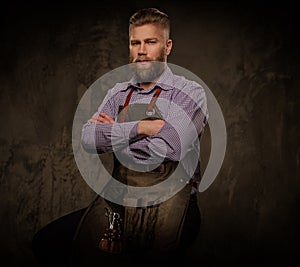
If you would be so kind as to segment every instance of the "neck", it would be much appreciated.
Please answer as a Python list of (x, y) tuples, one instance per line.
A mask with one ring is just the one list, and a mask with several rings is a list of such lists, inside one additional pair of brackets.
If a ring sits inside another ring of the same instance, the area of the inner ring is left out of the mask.
[(146, 83), (140, 83), (140, 87), (144, 89), (144, 90), (148, 90), (152, 88), (155, 83), (156, 82), (148, 82)]

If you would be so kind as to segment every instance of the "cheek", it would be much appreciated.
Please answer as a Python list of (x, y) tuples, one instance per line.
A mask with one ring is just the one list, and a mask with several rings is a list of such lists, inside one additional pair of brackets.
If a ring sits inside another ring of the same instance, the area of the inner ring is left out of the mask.
[(133, 47), (129, 47), (129, 50), (130, 54), (133, 54), (135, 50)]
[(156, 57), (160, 55), (161, 55), (162, 51), (166, 50), (165, 49), (164, 47), (151, 47), (153, 48), (149, 49), (149, 54), (153, 55), (151, 56), (156, 56)]
[(129, 49), (129, 53), (130, 57), (135, 58), (137, 57), (138, 53), (136, 49), (131, 49), (133, 48)]

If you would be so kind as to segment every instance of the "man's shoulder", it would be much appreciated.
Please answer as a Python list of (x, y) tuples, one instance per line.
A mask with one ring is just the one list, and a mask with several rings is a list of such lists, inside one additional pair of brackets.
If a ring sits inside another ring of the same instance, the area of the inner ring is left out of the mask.
[(173, 76), (173, 80), (174, 84), (173, 83), (174, 88), (176, 88), (183, 91), (204, 90), (203, 86), (198, 82), (194, 80), (188, 78), (183, 75), (174, 74)]

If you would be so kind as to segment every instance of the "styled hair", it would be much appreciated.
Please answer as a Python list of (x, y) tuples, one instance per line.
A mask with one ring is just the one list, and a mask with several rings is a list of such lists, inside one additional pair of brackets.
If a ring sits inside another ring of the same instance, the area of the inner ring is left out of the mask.
[(158, 24), (162, 26), (164, 30), (166, 30), (168, 40), (170, 33), (170, 20), (167, 14), (166, 14), (155, 8), (143, 8), (138, 11), (131, 16), (129, 20), (129, 33), (133, 27), (142, 26), (146, 24)]

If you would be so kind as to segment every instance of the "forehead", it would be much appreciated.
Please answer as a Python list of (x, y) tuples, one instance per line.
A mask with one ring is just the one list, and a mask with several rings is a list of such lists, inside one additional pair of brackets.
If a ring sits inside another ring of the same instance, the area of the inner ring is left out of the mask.
[(151, 38), (155, 38), (160, 39), (164, 38), (164, 28), (157, 24), (145, 24), (145, 25), (133, 27), (130, 32), (129, 37), (130, 35), (130, 40), (134, 39), (135, 40), (141, 40)]

